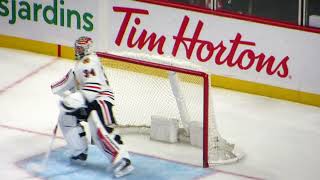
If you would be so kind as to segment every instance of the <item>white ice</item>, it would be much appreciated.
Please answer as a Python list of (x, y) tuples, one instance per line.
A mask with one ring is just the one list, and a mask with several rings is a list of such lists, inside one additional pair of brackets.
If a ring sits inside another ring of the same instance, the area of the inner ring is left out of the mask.
[[(235, 164), (215, 166), (216, 173), (203, 179), (231, 180), (236, 179), (255, 179), (298, 180), (302, 179), (315, 180), (320, 178), (320, 172), (318, 167), (320, 160), (318, 153), (320, 149), (320, 108), (301, 104), (222, 89), (214, 88), (214, 101), (216, 117), (219, 130), (223, 137), (238, 145), (246, 154), (245, 158)], [(54, 57), (10, 49), (0, 48), (0, 111), (1, 115), (0, 122), (0, 178), (6, 180), (36, 179), (14, 164), (18, 161), (46, 151), (50, 142), (50, 135), (55, 124), (58, 114), (57, 97), (51, 94), (50, 84), (58, 80), (69, 68), (73, 66), (73, 62)], [(139, 138), (127, 137), (131, 149), (137, 152), (153, 151), (139, 145)], [(191, 157), (170, 146), (171, 159), (175, 157), (178, 162)], [(65, 142), (60, 138), (55, 141), (55, 147), (64, 146)]]

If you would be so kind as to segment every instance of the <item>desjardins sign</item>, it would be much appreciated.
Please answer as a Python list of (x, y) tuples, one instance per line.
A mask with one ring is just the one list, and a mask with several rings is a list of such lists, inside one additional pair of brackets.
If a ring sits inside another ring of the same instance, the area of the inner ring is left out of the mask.
[(64, 0), (51, 0), (52, 4), (33, 3), (31, 2), (20, 0), (22, 1), (12, 0), (0, 0), (0, 17), (8, 17), (8, 24), (15, 24), (19, 20), (27, 20), (37, 22), (43, 19), (46, 24), (70, 28), (75, 28), (79, 30), (84, 30), (89, 32), (93, 30), (94, 26), (93, 21), (94, 16), (88, 12), (81, 13), (74, 9), (64, 9)]

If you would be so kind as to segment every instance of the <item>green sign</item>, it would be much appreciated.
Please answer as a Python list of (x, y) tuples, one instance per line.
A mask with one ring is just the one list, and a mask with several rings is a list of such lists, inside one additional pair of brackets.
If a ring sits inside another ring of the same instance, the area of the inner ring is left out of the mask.
[(22, 1), (10, 0), (0, 0), (0, 16), (4, 17), (8, 17), (8, 24), (15, 24), (19, 20), (26, 20), (31, 21), (38, 22), (41, 17), (47, 24), (70, 28), (75, 28), (79, 30), (84, 30), (88, 32), (92, 31), (94, 27), (93, 20), (94, 16), (89, 12), (81, 13), (74, 9), (64, 9), (64, 0), (52, 0), (52, 4), (48, 4), (34, 3), (26, 1), (20, 0)]

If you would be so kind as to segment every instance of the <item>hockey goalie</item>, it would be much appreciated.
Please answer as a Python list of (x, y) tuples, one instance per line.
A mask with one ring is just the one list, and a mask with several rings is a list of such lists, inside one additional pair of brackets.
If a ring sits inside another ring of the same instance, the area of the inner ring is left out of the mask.
[(70, 150), (72, 155), (70, 158), (72, 161), (85, 162), (88, 155), (88, 142), (84, 128), (79, 122), (88, 122), (92, 140), (94, 143), (110, 160), (113, 172), (115, 177), (121, 177), (128, 174), (134, 169), (131, 163), (129, 154), (124, 147), (124, 143), (120, 135), (116, 134), (111, 126), (117, 123), (113, 113), (114, 96), (103, 67), (98, 56), (92, 51), (92, 39), (88, 37), (81, 37), (75, 41), (75, 56), (76, 62), (74, 68), (69, 71), (61, 80), (51, 85), (52, 92), (57, 95), (61, 96), (60, 109), (60, 113), (58, 121), (59, 126)]

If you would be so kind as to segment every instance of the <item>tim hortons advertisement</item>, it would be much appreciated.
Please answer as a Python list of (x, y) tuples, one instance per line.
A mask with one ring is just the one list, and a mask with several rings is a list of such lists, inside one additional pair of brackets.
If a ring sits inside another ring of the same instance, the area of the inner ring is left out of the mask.
[(320, 76), (320, 72), (317, 67), (320, 65), (318, 49), (320, 46), (320, 34), (306, 32), (250, 22), (212, 15), (145, 3), (125, 0), (108, 0), (107, 13), (108, 31), (107, 50), (121, 54), (149, 54), (166, 57), (168, 56), (177, 61), (188, 61), (202, 66), (214, 74), (296, 90), (313, 93), (320, 94), (320, 81), (316, 78)]

